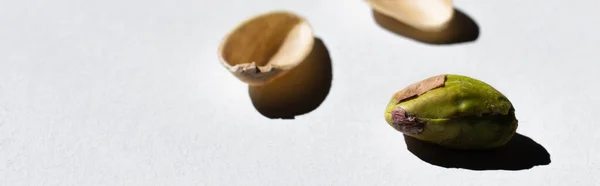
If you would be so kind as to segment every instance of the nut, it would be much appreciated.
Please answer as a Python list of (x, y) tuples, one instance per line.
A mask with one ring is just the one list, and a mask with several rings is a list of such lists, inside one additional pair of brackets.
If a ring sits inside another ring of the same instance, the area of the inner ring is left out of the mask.
[(488, 149), (503, 146), (510, 140), (515, 133), (518, 125), (518, 121), (515, 116), (512, 104), (503, 94), (484, 82), (465, 76), (449, 74), (445, 74), (428, 78), (419, 82), (415, 83), (396, 93), (387, 105), (385, 113), (385, 119), (392, 127), (406, 135), (428, 142), (455, 149)]
[(388, 16), (422, 31), (431, 32), (437, 32), (445, 29), (452, 18), (453, 17), (454, 11), (452, 0), (365, 0), (375, 11)]
[(302, 63), (312, 50), (314, 43), (314, 38), (312, 29), (308, 22), (302, 17), (291, 12), (283, 11), (274, 11), (263, 13), (247, 19), (241, 23), (229, 33), (226, 36), (219, 45), (218, 52), (221, 64), (242, 81), (251, 85), (259, 85), (268, 83)]

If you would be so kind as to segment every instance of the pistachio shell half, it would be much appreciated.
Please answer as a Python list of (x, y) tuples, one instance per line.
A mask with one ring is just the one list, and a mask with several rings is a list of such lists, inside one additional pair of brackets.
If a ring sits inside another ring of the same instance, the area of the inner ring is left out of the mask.
[(437, 144), (446, 147), (460, 149), (488, 149), (502, 146), (508, 142), (515, 133), (518, 125), (511, 102), (501, 93), (486, 83), (466, 76), (448, 74), (431, 77), (411, 85), (396, 93), (386, 107), (385, 118), (389, 125), (406, 135), (425, 141)]
[(454, 10), (452, 0), (365, 0), (375, 11), (390, 17), (422, 31), (435, 32), (445, 29), (452, 18), (454, 13)]
[(283, 11), (272, 11), (249, 18), (241, 23), (230, 32), (226, 36), (220, 44), (218, 51), (221, 64), (242, 81), (252, 85), (266, 84), (288, 71), (299, 65), (309, 54), (314, 44), (314, 38), (312, 29), (308, 22), (302, 17), (291, 12)]

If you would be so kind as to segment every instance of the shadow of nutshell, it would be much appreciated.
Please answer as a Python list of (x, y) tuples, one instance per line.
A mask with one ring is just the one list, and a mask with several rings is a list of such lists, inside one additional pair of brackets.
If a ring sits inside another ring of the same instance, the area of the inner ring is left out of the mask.
[(257, 86), (249, 86), (249, 94), (255, 108), (264, 116), (273, 119), (292, 119), (296, 116), (308, 113), (314, 110), (324, 101), (330, 90), (332, 79), (332, 65), (328, 50), (321, 39), (315, 37), (313, 49), (306, 59), (301, 64), (275, 80), (265, 85)]
[(534, 166), (551, 164), (550, 155), (544, 147), (527, 137), (517, 133), (513, 137), (505, 146), (490, 150), (480, 151), (473, 151), (449, 149), (431, 143), (425, 142), (409, 136), (404, 136), (407, 147), (409, 151), (422, 160), (431, 164), (447, 168), (458, 168), (474, 170), (509, 170), (513, 171), (533, 168)]
[(422, 31), (403, 23), (383, 14), (377, 12), (373, 10), (373, 16), (377, 24), (387, 30), (394, 33), (423, 43), (440, 45), (449, 44), (454, 44), (475, 41), (479, 36), (479, 26), (468, 16), (455, 8), (454, 11), (454, 16), (448, 24), (447, 28), (438, 32), (428, 32)]

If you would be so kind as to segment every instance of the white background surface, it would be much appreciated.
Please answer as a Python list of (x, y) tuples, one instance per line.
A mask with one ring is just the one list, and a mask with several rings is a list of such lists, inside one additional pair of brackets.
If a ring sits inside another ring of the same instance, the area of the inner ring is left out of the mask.
[[(134, 0), (1, 0), (0, 5), (0, 185), (403, 185), (600, 185), (600, 157), (597, 115), (600, 104), (598, 83), (600, 66), (600, 1), (516, 0), (455, 0), (456, 6), (476, 21), (480, 28), (479, 38), (474, 42), (452, 45), (428, 45), (395, 35), (379, 27), (373, 20), (370, 9), (365, 2), (344, 0), (221, 0), (217, 1), (197, 0), (150, 1)], [(518, 132), (544, 146), (551, 155), (552, 164), (521, 171), (477, 171), (443, 168), (423, 162), (407, 150), (402, 135), (388, 126), (383, 117), (384, 108), (393, 93), (416, 81), (442, 73), (452, 73), (466, 75), (485, 81), (504, 93), (515, 105), (520, 123)], [(224, 34), (245, 18), (274, 9), (291, 10), (307, 18), (327, 47), (333, 63), (333, 81), (329, 94), (320, 107), (293, 120), (268, 119), (255, 110), (248, 94), (248, 87), (220, 66), (216, 53), (217, 47)]]

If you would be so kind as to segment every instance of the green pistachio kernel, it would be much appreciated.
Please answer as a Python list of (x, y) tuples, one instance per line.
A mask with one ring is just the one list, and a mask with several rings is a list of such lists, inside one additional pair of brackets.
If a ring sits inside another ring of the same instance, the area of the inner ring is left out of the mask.
[(459, 149), (488, 149), (503, 146), (510, 140), (515, 133), (518, 125), (518, 121), (515, 116), (512, 104), (503, 94), (484, 82), (465, 76), (449, 74), (445, 74), (432, 77), (413, 84), (396, 93), (386, 107), (385, 118), (388, 124), (404, 134), (426, 142), (434, 143), (445, 147)]

